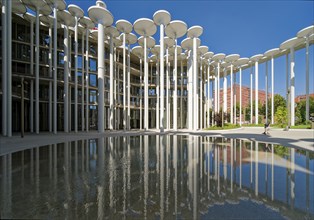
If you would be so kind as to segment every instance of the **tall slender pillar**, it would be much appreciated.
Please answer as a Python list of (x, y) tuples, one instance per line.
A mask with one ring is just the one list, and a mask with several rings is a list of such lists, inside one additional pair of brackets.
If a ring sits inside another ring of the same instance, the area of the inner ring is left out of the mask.
[(250, 124), (253, 124), (253, 69), (251, 65), (250, 72)]
[(181, 55), (180, 70), (181, 74), (180, 72), (181, 79), (181, 83), (180, 87), (181, 85), (180, 100), (180, 128), (183, 129), (183, 62), (182, 53)]
[(259, 118), (258, 103), (259, 103), (258, 100), (258, 92), (259, 94), (258, 85), (259, 76), (258, 69), (258, 61), (264, 56), (260, 54), (258, 54), (253, 56), (249, 59), (253, 61), (251, 62), (255, 62), (255, 124), (257, 125), (259, 123), (259, 119), (257, 118)]
[(127, 98), (128, 96), (128, 101), (127, 118), (127, 129), (129, 130), (131, 129), (130, 122), (131, 117), (130, 110), (130, 105), (131, 97), (130, 90), (131, 86), (130, 81), (131, 74), (130, 67), (130, 42), (128, 42), (128, 58), (127, 63), (128, 61), (127, 70), (127, 74), (128, 78), (127, 83), (128, 81), (127, 85), (127, 89), (128, 93)]
[(57, 5), (55, 5), (53, 11), (54, 18), (53, 23), (54, 28), (53, 33), (54, 33), (53, 38), (53, 49), (54, 53), (53, 60), (53, 118), (53, 130), (54, 134), (57, 134), (57, 61), (58, 63), (57, 56), (58, 52), (57, 51)]
[[(239, 123), (241, 127), (242, 125), (242, 67), (240, 67), (239, 74), (239, 88), (240, 92), (239, 90), (240, 99), (239, 97), (240, 101), (239, 99), (240, 104), (239, 115)], [(241, 152), (240, 153), (241, 155)]]
[(68, 65), (69, 59), (68, 42), (69, 44), (68, 37), (69, 39), (68, 30), (68, 26), (64, 26), (64, 132), (69, 132), (69, 124), (68, 120), (69, 116), (69, 69)]
[(233, 97), (234, 99), (233, 95), (233, 91), (234, 93), (233, 88), (234, 88), (233, 85), (234, 83), (233, 76), (234, 78), (233, 73), (233, 64), (231, 64), (230, 69), (231, 73), (230, 71), (230, 123), (232, 124), (234, 123), (234, 119), (233, 115), (234, 111), (233, 106), (234, 108)]
[(266, 111), (265, 113), (266, 117), (266, 124), (268, 121), (268, 61), (266, 61), (265, 66), (266, 64), (265, 70), (266, 68), (265, 79), (265, 87), (266, 97), (265, 101)]
[(224, 70), (223, 86), (223, 112), (226, 113), (227, 113), (227, 67), (225, 67)]
[[(36, 134), (39, 134), (39, 115), (40, 117), (39, 108), (39, 56), (40, 52), (39, 45), (39, 24), (40, 26), (39, 19), (39, 10), (37, 7), (36, 14), (36, 42), (35, 53), (36, 51), (35, 58), (35, 128)], [(8, 106), (10, 105), (8, 102)], [(9, 116), (8, 119), (10, 118)]]
[(159, 59), (157, 56), (156, 69), (156, 97), (157, 95), (156, 100), (156, 129), (159, 130), (160, 128), (160, 119), (159, 117), (160, 113), (159, 109), (159, 105), (160, 89), (159, 91), (160, 85), (159, 81), (160, 69)]
[(7, 69), (6, 67), (7, 73), (7, 136), (10, 137), (12, 136), (12, 1), (8, 1), (6, 2), (7, 12), (7, 21), (6, 19), (7, 25), (7, 65)]
[(173, 103), (173, 130), (177, 131), (177, 116), (178, 118), (177, 111), (177, 76), (178, 78), (177, 73), (177, 40), (175, 40), (175, 46), (174, 57), (175, 55), (174, 62), (173, 78), (174, 86)]
[[(7, 0), (3, 0), (2, 3), (2, 11), (1, 15), (2, 27), (2, 134), (3, 136), (7, 136), (7, 73), (7, 46), (7, 21), (6, 23), (7, 17)], [(33, 24), (33, 22), (32, 21), (31, 24), (31, 28)]]
[(81, 62), (81, 69), (82, 73), (81, 78), (81, 131), (84, 131), (85, 129), (85, 104), (84, 100), (85, 96), (85, 71), (84, 54), (85, 47), (84, 45), (85, 39), (84, 32), (82, 33), (81, 50), (82, 55)]
[[(49, 93), (48, 110), (48, 122), (49, 132), (52, 132), (52, 101), (53, 97), (52, 90), (52, 83), (53, 82), (49, 81)], [(52, 44), (52, 27), (50, 24), (49, 29), (49, 77), (52, 78)]]

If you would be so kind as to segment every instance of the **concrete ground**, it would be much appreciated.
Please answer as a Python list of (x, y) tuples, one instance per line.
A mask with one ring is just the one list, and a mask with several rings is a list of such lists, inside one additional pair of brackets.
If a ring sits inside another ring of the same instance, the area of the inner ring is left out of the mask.
[[(178, 130), (177, 132), (167, 131), (163, 134), (172, 134), (185, 135), (216, 136), (230, 138), (242, 139), (278, 144), (285, 146), (299, 148), (314, 151), (314, 129), (291, 129), (288, 131), (284, 131), (281, 129), (270, 129), (268, 135), (263, 134), (265, 128), (257, 127), (246, 127), (244, 128), (225, 130), (219, 130), (207, 131), (203, 130), (199, 131), (191, 131), (186, 129)], [(90, 139), (102, 137), (118, 136), (155, 135), (161, 133), (157, 130), (152, 129), (148, 131), (131, 130), (126, 132), (122, 131), (105, 131), (105, 133), (99, 133), (96, 131), (73, 133), (75, 132), (68, 133), (60, 132), (56, 135), (47, 132), (43, 132), (38, 135), (31, 133), (25, 133), (25, 137), (21, 138), (19, 133), (15, 133), (11, 138), (0, 136), (0, 155), (14, 152), (34, 147), (45, 146), (45, 145), (61, 143), (68, 141), (72, 141), (86, 139)]]

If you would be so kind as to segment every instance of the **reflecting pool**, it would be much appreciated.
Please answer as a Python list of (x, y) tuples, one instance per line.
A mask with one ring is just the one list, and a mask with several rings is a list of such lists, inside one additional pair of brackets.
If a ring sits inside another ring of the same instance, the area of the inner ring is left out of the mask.
[(314, 219), (314, 152), (256, 142), (216, 137), (171, 135), (157, 136), (110, 137), (77, 141), (40, 147), (0, 156), (0, 205), (1, 209), (0, 218), (33, 218), (104, 219), (224, 219), (228, 218), (265, 219)]

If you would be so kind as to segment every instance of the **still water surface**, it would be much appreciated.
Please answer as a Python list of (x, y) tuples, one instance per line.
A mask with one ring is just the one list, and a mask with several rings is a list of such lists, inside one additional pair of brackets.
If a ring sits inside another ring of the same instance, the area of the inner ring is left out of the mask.
[(261, 219), (314, 219), (314, 152), (256, 142), (212, 137), (166, 135), (157, 136), (112, 137), (69, 142), (30, 149), (1, 156), (0, 171), (1, 188), (0, 195), (1, 218), (35, 218), (102, 219), (228, 219), (232, 218)]

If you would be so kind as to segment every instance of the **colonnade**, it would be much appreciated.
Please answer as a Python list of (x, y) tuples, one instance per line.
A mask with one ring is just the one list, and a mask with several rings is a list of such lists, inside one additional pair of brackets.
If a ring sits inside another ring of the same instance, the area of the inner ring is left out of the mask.
[[(251, 111), (249, 120), (253, 123), (253, 88), (255, 91), (255, 124), (261, 123), (258, 118), (259, 88), (259, 65), (263, 63), (267, 65), (265, 76), (266, 84), (266, 97), (268, 97), (268, 83), (271, 82), (271, 123), (274, 123), (274, 59), (284, 55), (290, 55), (289, 70), (287, 77), (287, 93), (289, 97), (288, 104), (290, 115), (290, 126), (295, 124), (294, 100), (295, 96), (295, 65), (294, 52), (305, 47), (306, 51), (306, 118), (309, 119), (309, 47), (313, 42), (313, 25), (298, 32), (297, 37), (293, 38), (282, 43), (279, 48), (271, 49), (262, 54), (255, 55), (250, 58), (242, 58), (237, 54), (228, 55), (210, 52), (206, 46), (201, 46), (200, 36), (203, 32), (203, 28), (199, 26), (188, 27), (183, 21), (171, 20), (171, 14), (164, 10), (157, 11), (153, 16), (153, 20), (146, 18), (139, 19), (132, 24), (125, 20), (116, 21), (116, 27), (112, 26), (114, 18), (103, 1), (99, 1), (87, 10), (89, 17), (84, 16), (83, 10), (75, 5), (68, 5), (69, 11), (65, 10), (67, 4), (62, 0), (40, 0), (36, 1), (24, 0), (19, 1), (13, 6), (9, 0), (3, 0), (2, 5), (2, 37), (3, 43), (2, 54), (2, 132), (4, 136), (12, 136), (12, 96), (11, 43), (12, 13), (23, 14), (25, 19), (29, 21), (32, 31), (35, 22), (35, 60), (33, 64), (33, 51), (31, 46), (31, 74), (34, 75), (35, 86), (31, 79), (30, 106), (30, 131), (39, 134), (39, 122), (40, 118), (39, 105), (40, 84), (39, 79), (39, 58), (40, 50), (39, 43), (40, 13), (43, 22), (50, 27), (50, 50), (49, 70), (52, 81), (49, 85), (49, 131), (57, 134), (57, 28), (64, 28), (64, 131), (68, 133), (71, 129), (71, 120), (74, 119), (74, 132), (78, 132), (78, 94), (80, 90), (78, 80), (78, 35), (82, 34), (82, 75), (81, 92), (83, 96), (81, 104), (81, 131), (89, 131), (89, 53), (89, 46), (90, 30), (97, 26), (97, 30), (92, 30), (92, 37), (97, 37), (98, 47), (97, 80), (98, 94), (98, 132), (105, 132), (105, 119), (109, 116), (109, 130), (117, 129), (114, 122), (118, 120), (116, 104), (114, 100), (118, 98), (116, 90), (116, 82), (114, 73), (117, 48), (123, 48), (123, 130), (130, 130), (130, 105), (131, 49), (130, 45), (139, 42), (139, 47), (140, 70), (144, 62), (144, 81), (140, 78), (140, 95), (144, 94), (144, 116), (142, 117), (142, 101), (140, 97), (140, 130), (143, 122), (144, 129), (154, 128), (150, 125), (149, 109), (156, 118), (156, 128), (162, 132), (166, 129), (173, 130), (186, 127), (191, 130), (197, 130), (214, 125), (214, 121), (210, 121), (210, 114), (221, 113), (220, 98), (220, 78), (223, 78), (222, 112), (227, 113), (228, 109), (230, 113), (230, 123), (243, 123), (242, 110), (242, 71), (248, 68), (254, 69), (255, 86), (253, 87), (253, 74), (251, 70), (250, 103)], [(110, 50), (109, 65), (110, 72), (109, 113), (105, 115), (104, 79), (105, 69), (105, 45), (108, 41)], [(156, 106), (149, 104), (149, 72), (148, 63), (151, 59), (156, 65), (156, 73), (155, 92), (157, 97)], [(72, 28), (74, 28), (74, 117), (71, 116), (71, 89), (69, 83), (71, 63), (71, 42)], [(238, 71), (240, 75), (240, 97), (237, 97), (234, 84)], [(227, 106), (227, 75), (230, 75), (230, 107)], [(160, 35), (159, 45), (156, 45), (153, 36), (157, 30), (159, 25)], [(36, 11), (36, 17), (26, 12), (26, 6)], [(239, 119), (236, 109), (237, 100), (240, 100), (240, 106)], [(271, 76), (269, 81), (268, 74), (268, 64), (271, 60)], [(177, 40), (185, 35), (188, 37), (179, 44)], [(136, 33), (142, 36), (138, 40), (132, 32), (133, 28)], [(178, 94), (180, 90), (180, 109), (178, 109)], [(31, 31), (31, 45), (34, 43)], [(186, 74), (186, 85), (182, 82), (185, 80), (184, 74)], [(210, 89), (214, 90), (210, 97)], [(181, 65), (179, 74), (178, 63)], [(173, 66), (169, 64), (173, 59)], [(181, 84), (177, 83), (181, 77)], [(182, 100), (186, 100), (186, 107)], [(35, 75), (33, 68), (35, 63)], [(186, 49), (183, 53), (181, 48)], [(84, 56), (84, 46), (86, 51)], [(172, 108), (172, 117), (170, 113)]]

